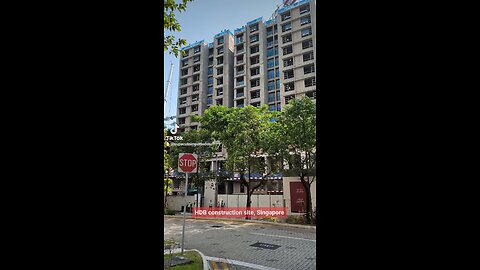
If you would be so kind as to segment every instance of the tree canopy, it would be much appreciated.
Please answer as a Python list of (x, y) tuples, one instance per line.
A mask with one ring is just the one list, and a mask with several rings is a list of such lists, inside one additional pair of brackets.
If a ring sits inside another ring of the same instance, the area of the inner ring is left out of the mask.
[[(178, 3), (174, 0), (164, 0), (164, 30), (167, 30), (171, 32), (180, 32), (181, 28), (180, 23), (177, 21), (175, 13), (178, 12), (186, 11), (187, 5), (188, 2), (192, 2), (194, 0), (181, 0), (181, 3)], [(173, 35), (164, 35), (164, 51), (167, 51), (173, 55), (178, 56), (182, 46), (188, 45), (187, 44), (186, 40), (181, 38), (177, 38)]]

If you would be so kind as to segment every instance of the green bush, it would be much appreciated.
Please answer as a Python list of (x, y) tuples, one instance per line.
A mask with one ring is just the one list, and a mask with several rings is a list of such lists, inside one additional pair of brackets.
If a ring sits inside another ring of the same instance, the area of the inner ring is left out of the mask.
[(306, 224), (306, 219), (304, 215), (291, 215), (287, 217), (286, 222), (286, 223), (295, 224)]
[(175, 211), (169, 209), (165, 209), (164, 211), (164, 215), (175, 215)]
[(273, 217), (269, 217), (265, 218), (262, 218), (259, 220), (263, 221), (274, 222), (278, 222), (278, 219)]

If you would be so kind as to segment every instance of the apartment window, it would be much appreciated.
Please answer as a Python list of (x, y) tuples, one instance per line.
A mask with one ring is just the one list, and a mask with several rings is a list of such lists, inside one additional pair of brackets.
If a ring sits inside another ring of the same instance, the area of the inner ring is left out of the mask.
[(208, 82), (209, 86), (211, 84), (213, 84), (213, 77), (208, 77)]
[(306, 17), (302, 17), (300, 20), (300, 24), (303, 25), (310, 23), (311, 23), (311, 19), (310, 16), (304, 16)]
[(208, 95), (213, 94), (213, 87), (211, 86), (209, 86), (207, 90), (207, 93)]
[(258, 30), (258, 24), (254, 24), (256, 25), (251, 25), (250, 28), (250, 33), (254, 32)]
[(223, 105), (223, 99), (217, 99), (216, 101), (216, 105), (219, 106)]
[(251, 99), (259, 98), (260, 96), (260, 90), (255, 90), (257, 91), (253, 91), (249, 94), (251, 94)]
[(200, 60), (200, 55), (196, 55), (198, 56), (194, 56), (194, 63), (201, 61)]
[(195, 112), (198, 111), (198, 105), (192, 105), (191, 108), (191, 112)]
[(260, 102), (254, 102), (256, 103), (252, 103), (250, 104), (254, 107), (260, 107)]
[(291, 96), (286, 96), (285, 99), (285, 103), (288, 104), (290, 100), (294, 99), (296, 97), (293, 95), (289, 95)]
[(224, 39), (225, 38), (221, 37), (217, 39), (217, 45), (221, 45), (224, 44)]
[(201, 48), (200, 46), (196, 46), (194, 49), (194, 53), (196, 53), (200, 52)]
[(279, 70), (277, 67), (275, 70), (275, 77), (280, 77), (279, 74)]
[(281, 104), (279, 103), (277, 103), (277, 111), (281, 111)]
[(192, 95), (191, 100), (193, 102), (194, 102), (198, 101), (199, 97), (198, 93), (197, 95)]
[(180, 89), (180, 95), (183, 95), (187, 94), (187, 88), (184, 88)]
[(197, 84), (198, 85), (193, 85), (192, 92), (195, 92), (199, 90), (199, 85)]
[(307, 4), (300, 7), (300, 14), (302, 14), (310, 11), (310, 6)]
[(239, 35), (237, 35), (236, 38), (236, 44), (242, 43), (244, 41), (243, 36), (243, 34)]
[(179, 118), (179, 123), (180, 125), (185, 124), (185, 119), (187, 118)]
[(293, 57), (291, 58), (286, 59), (282, 62), (284, 62), (284, 67), (292, 66), (293, 64)]
[(183, 60), (182, 63), (182, 67), (188, 66), (188, 60)]
[(217, 54), (222, 54), (224, 51), (224, 47), (223, 46), (217, 49)]
[(288, 11), (281, 15), (282, 21), (284, 21), (290, 19), (291, 17), (290, 11)]
[(185, 114), (186, 112), (186, 108), (185, 107), (183, 108), (179, 108), (179, 114)]
[(274, 54), (274, 48), (271, 48), (267, 49), (267, 57), (272, 57)]
[(267, 67), (269, 68), (274, 67), (275, 63), (274, 64), (274, 59), (271, 59), (267, 61)]
[(301, 37), (305, 37), (311, 35), (312, 33), (310, 26), (309, 28), (308, 28), (301, 30)]
[(184, 52), (183, 50), (183, 57), (188, 57), (189, 55), (189, 50), (185, 50)]
[(210, 105), (212, 104), (212, 97), (210, 96), (208, 97), (207, 98), (207, 104)]
[(293, 51), (293, 50), (292, 46), (286, 46), (288, 47), (284, 47), (283, 50), (283, 55), (287, 55), (292, 53)]
[(312, 92), (307, 92), (306, 95), (307, 96), (313, 99), (316, 99), (316, 91), (310, 91)]
[(267, 47), (270, 47), (274, 45), (274, 41), (273, 37), (269, 37), (268, 39), (267, 37)]
[(188, 83), (188, 79), (186, 78), (181, 80), (181, 85), (186, 85)]
[(250, 42), (253, 43), (258, 41), (259, 37), (259, 35), (257, 34), (255, 35), (251, 35), (250, 38)]
[(253, 54), (259, 52), (259, 45), (255, 45), (257, 46), (252, 46), (250, 49), (250, 53)]
[(284, 84), (285, 89), (285, 93), (286, 92), (294, 90), (294, 82), (290, 82), (292, 83), (288, 83)]
[(209, 51), (209, 56), (212, 56), (214, 51), (213, 52), (213, 48), (210, 48)]
[(258, 67), (254, 68), (253, 68), (249, 71), (251, 71), (251, 76), (255, 76), (260, 74), (260, 68)]
[(200, 71), (200, 65), (197, 65), (193, 67), (193, 72), (196, 72)]
[(180, 98), (180, 102), (181, 106), (182, 104), (186, 104), (187, 100), (187, 99), (185, 96), (184, 98)]
[(269, 93), (268, 96), (268, 102), (274, 102), (275, 100), (275, 93)]
[(244, 50), (244, 44), (240, 44), (242, 45), (237, 45), (236, 48), (236, 52), (239, 53), (243, 52)]
[(275, 82), (273, 81), (269, 81), (267, 84), (267, 89), (268, 91), (276, 89), (275, 88)]
[(208, 62), (208, 66), (212, 66), (213, 64), (213, 58), (209, 58)]
[(303, 60), (304, 62), (309, 61), (315, 58), (314, 57), (313, 51), (305, 54), (303, 54)]
[(276, 94), (276, 100), (279, 101), (280, 101), (280, 91), (277, 91)]
[(284, 72), (284, 79), (289, 79), (294, 77), (294, 73), (293, 69), (285, 71)]
[(217, 78), (217, 85), (222, 85), (223, 83), (223, 78), (221, 77), (219, 78)]
[(208, 70), (208, 75), (213, 75), (213, 67), (209, 67)]
[(244, 79), (242, 76), (241, 78), (237, 78), (237, 86), (245, 85), (244, 84)]
[(217, 75), (222, 75), (223, 73), (223, 66), (222, 68), (218, 68), (217, 71)]
[(192, 126), (191, 125), (191, 130), (197, 130), (198, 126), (196, 125)]
[(200, 76), (198, 75), (194, 75), (193, 78), (193, 82), (199, 81)]
[(292, 34), (288, 34), (283, 36), (282, 37), (282, 41), (283, 43), (287, 43), (292, 41)]
[(266, 35), (269, 36), (273, 34), (273, 27), (268, 27), (266, 31), (267, 31)]
[(223, 94), (223, 88), (218, 88), (217, 90), (216, 88), (217, 94), (217, 96), (219, 96)]
[(236, 74), (239, 75), (244, 74), (244, 66), (242, 65), (243, 66), (238, 66), (236, 69)]
[(268, 79), (272, 79), (275, 78), (275, 72), (272, 68), (272, 70), (268, 70), (267, 73), (267, 77)]
[(308, 87), (316, 85), (315, 77), (310, 78), (306, 79), (305, 80), (305, 87)]
[(259, 56), (254, 56), (256, 57), (251, 57), (250, 59), (250, 63), (251, 65), (258, 64), (259, 62)]
[(185, 69), (181, 70), (181, 75), (184, 76), (188, 74), (188, 69)]
[(251, 80), (251, 87), (256, 87), (260, 85), (260, 79), (253, 79), (255, 80)]
[(219, 65), (223, 64), (223, 58), (224, 60), (223, 56), (219, 57), (217, 59), (217, 65)]
[(313, 47), (313, 42), (310, 38), (310, 40), (304, 41), (302, 43), (302, 49), (306, 49), (312, 47)]
[(271, 111), (275, 111), (276, 109), (276, 105), (275, 104), (271, 104), (270, 106), (269, 104), (269, 110)]
[(291, 27), (291, 22), (289, 23), (285, 23), (287, 24), (282, 25), (282, 32), (285, 32), (291, 30), (292, 26)]
[(305, 66), (304, 69), (304, 74), (307, 74), (315, 72), (315, 69), (314, 64), (310, 64), (312, 65)]
[(239, 97), (243, 97), (244, 95), (244, 88), (240, 88), (238, 90), (237, 88), (236, 94), (237, 99)]
[(242, 100), (238, 100), (237, 103), (237, 107), (244, 107), (244, 99), (240, 99)]

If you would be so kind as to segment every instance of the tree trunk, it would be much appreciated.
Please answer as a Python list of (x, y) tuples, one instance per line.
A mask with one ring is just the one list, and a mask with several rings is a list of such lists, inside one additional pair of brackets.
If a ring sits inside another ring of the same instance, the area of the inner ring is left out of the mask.
[(305, 214), (307, 223), (311, 224), (312, 223), (311, 214), (312, 210), (311, 201), (311, 193), (310, 186), (306, 180), (305, 179), (305, 175), (302, 174), (300, 178), (303, 185), (305, 189), (306, 193), (306, 216)]

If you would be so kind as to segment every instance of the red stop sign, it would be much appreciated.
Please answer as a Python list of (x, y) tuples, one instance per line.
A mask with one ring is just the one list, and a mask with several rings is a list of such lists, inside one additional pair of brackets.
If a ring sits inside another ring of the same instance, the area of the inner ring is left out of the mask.
[(196, 171), (197, 167), (197, 163), (198, 159), (196, 154), (186, 153), (182, 153), (179, 155), (178, 164), (178, 172), (190, 173)]

